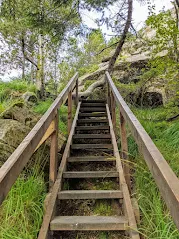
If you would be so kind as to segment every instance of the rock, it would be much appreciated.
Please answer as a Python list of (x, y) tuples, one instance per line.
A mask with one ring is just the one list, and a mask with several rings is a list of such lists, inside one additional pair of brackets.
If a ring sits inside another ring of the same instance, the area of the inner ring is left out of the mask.
[(26, 92), (22, 95), (22, 99), (27, 103), (30, 103), (28, 102), (32, 103), (36, 103), (38, 100), (36, 95), (34, 94), (36, 93), (30, 92)]
[(5, 119), (0, 119), (0, 161), (0, 166), (2, 165), (13, 152), (18, 146), (30, 130), (30, 128), (21, 123), (16, 121), (17, 120)]
[(20, 103), (16, 103), (10, 107), (2, 113), (0, 114), (0, 118), (3, 119), (12, 119), (22, 123), (25, 125), (28, 125), (29, 127), (33, 127), (35, 124), (40, 118), (40, 116), (27, 108), (23, 103), (19, 102)]
[[(0, 116), (0, 166), (3, 164), (19, 145), (25, 137), (30, 131), (31, 129), (37, 122), (41, 117), (41, 115), (39, 115), (30, 110), (30, 109), (21, 102), (18, 102), (13, 105), (3, 112)], [(58, 137), (58, 151), (60, 152), (61, 149), (66, 139), (62, 134), (63, 133), (59, 132)], [(46, 144), (47, 152), (49, 152), (50, 140), (50, 139), (45, 142), (47, 143)]]

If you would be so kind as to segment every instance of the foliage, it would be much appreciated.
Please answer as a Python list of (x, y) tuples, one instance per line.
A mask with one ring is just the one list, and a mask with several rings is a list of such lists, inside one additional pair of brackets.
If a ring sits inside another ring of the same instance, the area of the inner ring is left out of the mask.
[(30, 174), (24, 173), (19, 177), (9, 193), (6, 200), (2, 203), (0, 214), (0, 238), (5, 239), (20, 239), (24, 238), (28, 239), (32, 239), (37, 237), (42, 222), (43, 214), (43, 203), (45, 198), (46, 188), (42, 171), (41, 170), (41, 174), (36, 167), (31, 170)]
[(73, 76), (76, 71), (78, 71), (80, 76), (84, 75), (84, 74), (92, 72), (98, 69), (98, 65), (101, 61), (104, 56), (105, 56), (106, 52), (102, 53), (104, 54), (97, 55), (95, 54), (105, 47), (106, 43), (103, 35), (101, 31), (102, 30), (96, 29), (98, 30), (92, 30), (87, 36), (83, 38), (83, 43), (81, 43), (82, 38), (70, 38), (69, 43), (66, 50), (66, 56), (64, 56), (63, 61), (59, 64), (60, 76), (60, 83), (65, 83)]
[[(129, 143), (130, 155), (134, 158), (133, 165), (135, 172), (134, 176), (135, 180), (136, 195), (138, 199), (140, 209), (142, 214), (141, 221), (140, 230), (143, 235), (145, 235), (145, 238), (154, 239), (154, 238), (175, 239), (179, 238), (179, 234), (160, 195), (159, 191), (149, 170), (147, 166), (142, 158), (137, 151), (137, 147), (134, 141), (130, 137)], [(179, 152), (178, 148), (179, 140), (178, 134), (179, 124), (178, 120), (171, 122), (166, 122), (166, 119), (176, 111), (176, 109), (171, 107), (164, 107), (153, 109), (138, 109), (133, 107), (132, 109), (135, 114), (142, 124), (147, 132), (150, 136), (172, 168), (178, 177), (179, 175), (178, 160)]]
[[(59, 114), (59, 128), (64, 135), (67, 135), (67, 110), (68, 112), (67, 106), (63, 105), (60, 107)], [(51, 99), (49, 99), (45, 101), (39, 101), (37, 105), (34, 106), (34, 110), (35, 112), (40, 114), (43, 115), (49, 108), (53, 102), (53, 100)]]
[(26, 81), (21, 80), (17, 79), (18, 80), (14, 80), (7, 82), (0, 81), (0, 102), (2, 102), (9, 99), (14, 96), (19, 96), (19, 95), (28, 91), (36, 93), (36, 89), (35, 85)]

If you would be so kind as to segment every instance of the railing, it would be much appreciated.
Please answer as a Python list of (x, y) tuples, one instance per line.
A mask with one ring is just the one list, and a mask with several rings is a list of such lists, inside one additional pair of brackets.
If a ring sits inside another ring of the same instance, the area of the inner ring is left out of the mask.
[(42, 117), (18, 147), (14, 152), (3, 165), (0, 169), (0, 205), (6, 197), (12, 186), (28, 162), (34, 152), (49, 138), (51, 138), (50, 151), (50, 163), (49, 178), (50, 186), (54, 185), (57, 175), (57, 161), (58, 139), (58, 132), (59, 110), (60, 106), (66, 101), (68, 96), (68, 131), (69, 133), (71, 128), (72, 122), (72, 92), (76, 87), (76, 106), (78, 103), (78, 73), (76, 73), (56, 99), (48, 110)]
[[(121, 146), (122, 155), (123, 159), (127, 159), (128, 152), (127, 137), (125, 124), (127, 123), (134, 138), (139, 148), (139, 150), (142, 154), (147, 164), (150, 171), (151, 172), (163, 198), (178, 229), (179, 229), (179, 181), (177, 177), (172, 170), (162, 155), (153, 142), (140, 123), (129, 108), (125, 101), (123, 99), (113, 82), (108, 72), (106, 72), (106, 78), (108, 89), (108, 103), (110, 107), (112, 118), (114, 128), (116, 124), (116, 114), (115, 109), (116, 109), (115, 105), (119, 105), (120, 117)], [(129, 188), (130, 188), (130, 183), (129, 168), (125, 162), (124, 167), (125, 165), (124, 171)]]

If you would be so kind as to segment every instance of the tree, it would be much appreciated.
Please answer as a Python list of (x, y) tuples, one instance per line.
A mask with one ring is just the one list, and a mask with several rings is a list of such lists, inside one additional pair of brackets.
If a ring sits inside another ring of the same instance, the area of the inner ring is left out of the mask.
[[(18, 44), (17, 48), (22, 50), (18, 55), (23, 63), (23, 73), (24, 69), (25, 61), (27, 61), (35, 67), (37, 72), (36, 77), (36, 83), (38, 87), (41, 97), (44, 97), (45, 92), (44, 81), (45, 83), (44, 74), (45, 56), (44, 56), (48, 42), (52, 42), (57, 44), (61, 44), (69, 30), (74, 32), (75, 28), (79, 26), (80, 20), (76, 7), (73, 5), (73, 1), (65, 1), (61, 3), (63, 4), (57, 6), (53, 1), (49, 0), (28, 0), (24, 2), (23, 0), (3, 0), (1, 8), (1, 16), (0, 29), (3, 36), (6, 40), (7, 45), (13, 45), (15, 40)], [(30, 39), (31, 39), (33, 35), (35, 48), (33, 47), (34, 52), (29, 52), (29, 45), (31, 45)], [(33, 54), (34, 60), (32, 57)]]

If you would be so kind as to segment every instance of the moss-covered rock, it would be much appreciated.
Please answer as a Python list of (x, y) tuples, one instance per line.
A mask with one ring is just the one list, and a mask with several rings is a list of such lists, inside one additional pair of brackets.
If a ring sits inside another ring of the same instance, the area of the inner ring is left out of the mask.
[(31, 129), (27, 126), (15, 120), (7, 119), (0, 119), (0, 161), (0, 165), (2, 165), (13, 152), (18, 146)]
[(37, 103), (38, 100), (36, 94), (32, 92), (26, 92), (22, 95), (22, 99), (25, 101), (23, 102), (30, 103), (28, 102), (33, 103)]
[(0, 114), (0, 118), (3, 119), (10, 119), (15, 120), (24, 124), (24, 125), (28, 125), (29, 127), (33, 127), (35, 124), (40, 118), (40, 116), (32, 111), (21, 102), (18, 102), (14, 104), (10, 106), (10, 107)]

